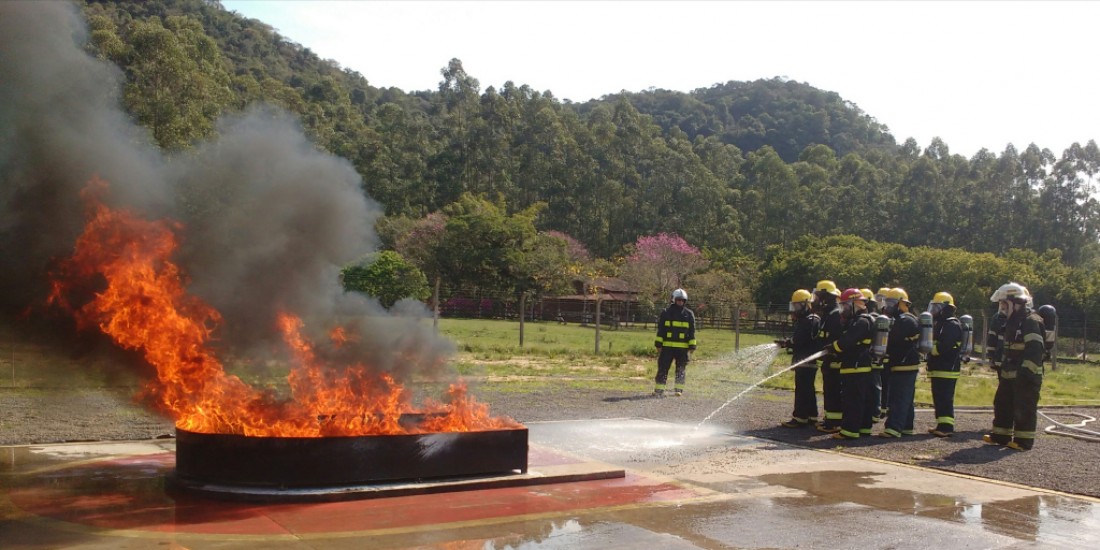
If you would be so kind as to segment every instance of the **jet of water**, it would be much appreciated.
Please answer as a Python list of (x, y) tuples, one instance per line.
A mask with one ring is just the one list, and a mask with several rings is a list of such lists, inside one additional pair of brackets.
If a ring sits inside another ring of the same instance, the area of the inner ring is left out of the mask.
[(815, 360), (825, 355), (826, 351), (820, 351), (771, 375), (764, 378), (751, 385), (739, 393), (735, 395), (702, 420), (695, 428), (698, 429), (722, 410), (731, 403), (761, 384), (786, 372), (794, 368)]

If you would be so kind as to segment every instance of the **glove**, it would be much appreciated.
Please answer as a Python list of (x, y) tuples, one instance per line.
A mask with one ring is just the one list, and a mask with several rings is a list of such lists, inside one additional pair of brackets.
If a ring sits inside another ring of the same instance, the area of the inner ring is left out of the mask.
[(660, 349), (663, 347), (662, 343), (658, 343), (660, 342), (656, 343), (655, 344), (655, 348)]

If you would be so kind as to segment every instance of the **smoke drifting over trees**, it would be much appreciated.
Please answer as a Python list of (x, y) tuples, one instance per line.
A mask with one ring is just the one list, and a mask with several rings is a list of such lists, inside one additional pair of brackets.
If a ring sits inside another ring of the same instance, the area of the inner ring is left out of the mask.
[(366, 299), (342, 292), (338, 277), (340, 267), (377, 247), (373, 226), (382, 210), (362, 192), (362, 181), (348, 161), (325, 153), (308, 141), (295, 120), (273, 109), (257, 107), (221, 123), (217, 141), (198, 144), (189, 151), (167, 156), (156, 147), (148, 131), (134, 124), (118, 106), (123, 77), (117, 68), (82, 51), (88, 33), (78, 12), (70, 3), (0, 2), (0, 227), (2, 306), (7, 317), (42, 308), (49, 286), (47, 274), (52, 263), (70, 254), (85, 222), (80, 190), (96, 175), (111, 185), (103, 201), (111, 207), (129, 209), (149, 219), (167, 218), (180, 221), (179, 246), (175, 259), (188, 279), (190, 291), (222, 313), (223, 323), (213, 334), (216, 346), (230, 353), (254, 353), (280, 348), (275, 318), (280, 310), (300, 315), (320, 341), (337, 319), (357, 328), (339, 352), (343, 358), (399, 374), (439, 367), (450, 353), (451, 344), (431, 332), (431, 324), (417, 323), (424, 310), (417, 304), (398, 304), (404, 315), (391, 315)]

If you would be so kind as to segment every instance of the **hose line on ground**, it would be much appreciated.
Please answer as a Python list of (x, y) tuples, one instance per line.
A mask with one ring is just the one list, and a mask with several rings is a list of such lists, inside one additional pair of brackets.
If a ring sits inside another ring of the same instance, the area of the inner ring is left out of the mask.
[(1086, 441), (1096, 442), (1100, 442), (1100, 432), (1083, 428), (1085, 425), (1096, 420), (1094, 417), (1081, 413), (1070, 411), (1051, 412), (1051, 414), (1066, 415), (1072, 415), (1083, 419), (1079, 423), (1073, 424), (1066, 424), (1053, 419), (1042, 411), (1038, 411), (1038, 415), (1041, 416), (1053, 424), (1045, 429), (1046, 433), (1065, 436)]
[[(1037, 414), (1053, 424), (1044, 430), (1048, 434), (1064, 436), (1091, 442), (1100, 442), (1100, 432), (1083, 427), (1088, 423), (1096, 421), (1096, 417), (1073, 411), (1047, 411), (1052, 415), (1071, 415), (1082, 419), (1079, 423), (1069, 424), (1057, 421), (1040, 409)], [(989, 413), (989, 409), (955, 409), (954, 413)], [(917, 409), (923, 411), (932, 411), (932, 409)]]

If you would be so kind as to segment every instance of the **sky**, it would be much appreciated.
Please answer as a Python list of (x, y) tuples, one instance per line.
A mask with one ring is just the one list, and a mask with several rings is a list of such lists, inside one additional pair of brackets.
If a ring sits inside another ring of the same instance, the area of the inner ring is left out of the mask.
[(999, 155), (1011, 142), (1019, 151), (1034, 143), (1059, 155), (1073, 143), (1100, 139), (1100, 104), (1097, 100), (1096, 25), (1100, 20), (1100, 1), (776, 1), (530, 1), (360, 1), (221, 0), (226, 9), (269, 24), (284, 37), (365, 76), (375, 87), (396, 87), (406, 91), (438, 89), (442, 70), (453, 57), (485, 88), (509, 81), (579, 103), (623, 90), (635, 92), (656, 88), (686, 92), (720, 83), (780, 77), (835, 92), (889, 128), (899, 144), (912, 136), (923, 149), (937, 136), (955, 153), (969, 157), (984, 147)]

